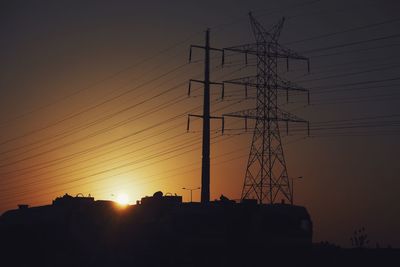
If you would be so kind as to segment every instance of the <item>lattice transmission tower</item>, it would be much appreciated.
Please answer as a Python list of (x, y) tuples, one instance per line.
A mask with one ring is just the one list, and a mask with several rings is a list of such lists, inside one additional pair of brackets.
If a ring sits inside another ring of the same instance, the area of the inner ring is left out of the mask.
[(285, 80), (278, 75), (278, 62), (282, 59), (286, 60), (287, 67), (289, 70), (289, 59), (303, 60), (307, 61), (309, 71), (309, 59), (294, 52), (278, 43), (283, 24), (284, 17), (268, 31), (249, 13), (251, 26), (256, 42), (249, 44), (226, 48), (223, 50), (244, 53), (247, 65), (247, 55), (255, 56), (257, 61), (256, 67), (257, 71), (256, 75), (225, 81), (225, 83), (245, 85), (247, 95), (247, 87), (256, 87), (256, 108), (225, 114), (223, 116), (245, 118), (247, 128), (247, 119), (255, 119), (255, 124), (241, 198), (246, 199), (255, 199), (260, 203), (274, 203), (283, 200), (293, 204), (293, 196), (292, 185), (289, 180), (282, 144), (279, 123), (284, 121), (288, 130), (288, 122), (306, 123), (309, 127), (308, 121), (302, 119), (281, 109), (278, 104), (278, 91), (285, 90), (287, 100), (291, 90), (306, 92), (309, 101), (309, 91), (295, 84)]

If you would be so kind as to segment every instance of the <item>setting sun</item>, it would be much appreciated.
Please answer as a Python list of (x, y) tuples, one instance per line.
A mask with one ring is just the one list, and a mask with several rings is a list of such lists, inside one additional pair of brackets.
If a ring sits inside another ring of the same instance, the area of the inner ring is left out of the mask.
[(121, 205), (127, 205), (129, 201), (128, 195), (126, 194), (119, 194), (116, 199), (116, 202)]

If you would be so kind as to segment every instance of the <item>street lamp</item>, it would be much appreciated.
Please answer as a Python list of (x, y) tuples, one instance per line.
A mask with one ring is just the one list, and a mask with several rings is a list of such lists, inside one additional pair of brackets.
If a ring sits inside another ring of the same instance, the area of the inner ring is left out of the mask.
[(292, 204), (291, 202), (292, 206), (294, 203), (294, 179), (303, 179), (303, 176), (298, 176), (300, 177), (292, 178), (291, 177), (292, 183), (291, 188), (292, 202), (291, 200)]
[(192, 192), (195, 190), (199, 190), (200, 188), (201, 187), (193, 188), (186, 188), (184, 187), (181, 189), (185, 190), (189, 190), (190, 192), (190, 202), (192, 202)]

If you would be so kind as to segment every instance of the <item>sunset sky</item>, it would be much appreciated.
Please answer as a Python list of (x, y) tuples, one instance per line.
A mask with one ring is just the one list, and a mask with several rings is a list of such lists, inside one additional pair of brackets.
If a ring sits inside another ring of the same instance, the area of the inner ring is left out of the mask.
[[(15, 208), (17, 204), (45, 205), (64, 193), (91, 195), (98, 199), (116, 200), (117, 195), (126, 195), (131, 203), (158, 190), (183, 196), (185, 201), (190, 201), (190, 194), (181, 187), (200, 187), (201, 163), (201, 120), (192, 120), (189, 134), (186, 130), (187, 114), (201, 114), (202, 92), (200, 85), (194, 85), (191, 97), (187, 96), (188, 79), (203, 79), (203, 50), (193, 50), (193, 63), (188, 64), (189, 45), (204, 45), (204, 29), (211, 28), (211, 46), (219, 48), (254, 42), (248, 17), (249, 10), (268, 29), (284, 15), (286, 19), (280, 40), (282, 44), (311, 59), (311, 73), (303, 62), (292, 62), (287, 73), (285, 60), (281, 64), (282, 76), (311, 90), (311, 104), (307, 106), (306, 95), (292, 93), (287, 104), (285, 94), (280, 100), (282, 108), (310, 121), (311, 133), (309, 138), (303, 125), (289, 125), (289, 137), (284, 127), (281, 131), (289, 176), (294, 178), (294, 193), (295, 204), (306, 206), (314, 223), (314, 242), (325, 240), (349, 247), (353, 230), (365, 227), (372, 244), (400, 246), (400, 168), (398, 152), (400, 148), (400, 51), (400, 5), (397, 0), (359, 0), (181, 1), (99, 1), (10, 1), (0, 1), (0, 102), (0, 212)], [(212, 121), (211, 148), (211, 199), (218, 199), (222, 193), (233, 200), (240, 197), (251, 140), (251, 130), (243, 131), (244, 123), (238, 119), (227, 119), (225, 135), (221, 135), (220, 121)], [(212, 86), (212, 116), (255, 106), (254, 91), (250, 91), (248, 100), (244, 98), (244, 87), (226, 85), (224, 101), (220, 100), (221, 92), (219, 86)], [(254, 74), (254, 58), (249, 58), (249, 66), (244, 66), (244, 56), (227, 52), (224, 69), (220, 65), (220, 54), (213, 52), (211, 79), (217, 82)], [(195, 190), (193, 197), (198, 202), (201, 193)]]

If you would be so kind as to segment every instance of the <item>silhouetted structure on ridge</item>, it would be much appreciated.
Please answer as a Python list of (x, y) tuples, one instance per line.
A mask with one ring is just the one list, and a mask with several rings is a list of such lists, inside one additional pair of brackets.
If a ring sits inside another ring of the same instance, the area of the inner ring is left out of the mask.
[[(239, 249), (238, 244), (246, 244), (246, 248), (239, 247), (241, 252), (260, 248), (285, 247), (310, 247), (312, 243), (312, 222), (305, 208), (286, 204), (259, 205), (254, 201), (235, 202), (223, 197), (218, 201), (211, 201), (207, 206), (200, 203), (183, 203), (181, 196), (164, 195), (157, 191), (152, 197), (143, 197), (138, 204), (123, 207), (113, 201), (95, 201), (93, 197), (73, 197), (67, 194), (54, 200), (52, 205), (28, 208), (26, 207), (8, 211), (0, 217), (2, 240), (8, 245), (2, 249), (22, 266), (32, 264), (36, 266), (50, 266), (61, 258), (67, 258), (64, 267), (77, 261), (86, 266), (112, 266), (116, 262), (138, 266), (155, 266), (181, 264), (188, 262), (196, 263), (206, 247), (210, 252), (209, 257), (199, 261), (209, 264), (229, 256), (230, 252)], [(28, 257), (17, 258), (22, 253)], [(265, 231), (259, 232), (260, 224)], [(43, 257), (44, 250), (47, 256)]]
[(306, 262), (310, 266), (325, 266), (327, 258), (333, 258), (332, 262), (337, 264), (362, 263), (366, 266), (374, 266), (378, 262), (382, 263), (397, 259), (400, 254), (397, 250), (368, 250), (364, 249), (352, 250), (344, 250), (334, 246), (316, 246), (312, 244), (312, 223), (306, 208), (288, 204), (273, 204), (261, 205), (255, 200), (247, 200), (237, 203), (223, 196), (217, 201), (212, 201), (207, 205), (194, 202), (182, 204), (182, 196), (164, 195), (158, 191), (152, 196), (143, 198), (135, 205), (122, 206), (112, 201), (95, 200), (91, 197), (74, 197), (67, 195), (55, 199), (51, 205), (30, 208), (25, 206), (18, 209), (5, 212), (0, 218), (0, 233), (2, 244), (3, 261), (8, 266), (236, 266), (264, 266), (266, 256), (269, 262), (287, 266)]

